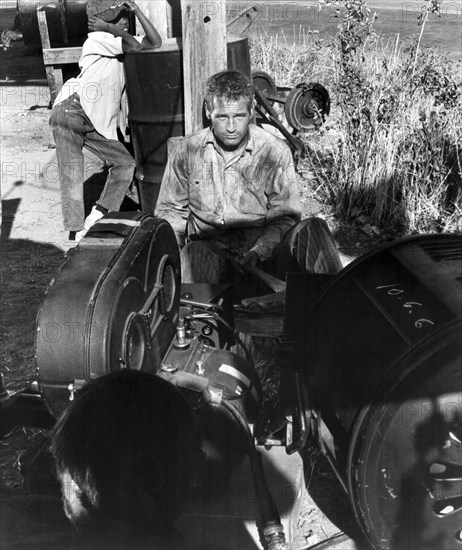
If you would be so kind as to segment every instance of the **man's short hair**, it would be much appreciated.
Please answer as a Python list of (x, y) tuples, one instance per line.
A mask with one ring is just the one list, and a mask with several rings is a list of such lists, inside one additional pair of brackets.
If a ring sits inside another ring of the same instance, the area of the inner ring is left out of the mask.
[(254, 89), (252, 84), (248, 78), (242, 72), (235, 70), (225, 70), (213, 75), (207, 80), (205, 92), (205, 102), (209, 109), (213, 109), (213, 98), (224, 99), (228, 101), (239, 101), (242, 99), (246, 100), (249, 111), (251, 110), (254, 99)]
[(83, 494), (82, 502), (94, 524), (100, 518), (122, 521), (137, 532), (154, 532), (171, 524), (180, 513), (190, 488), (195, 451), (199, 445), (192, 409), (177, 387), (153, 374), (138, 371), (120, 370), (98, 378), (83, 388), (75, 400), (59, 419), (52, 434), (51, 450), (54, 457), (58, 475), (68, 472)]

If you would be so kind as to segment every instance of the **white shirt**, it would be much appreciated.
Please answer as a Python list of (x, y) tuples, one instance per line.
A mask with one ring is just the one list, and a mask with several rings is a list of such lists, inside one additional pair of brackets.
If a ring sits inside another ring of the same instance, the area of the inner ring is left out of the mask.
[[(125, 86), (125, 79), (123, 67), (123, 60), (122, 37), (116, 37), (108, 32), (90, 32), (82, 48), (82, 54), (79, 61), (80, 73), (76, 78), (69, 79), (60, 91), (55, 101), (55, 106), (75, 93), (79, 95), (81, 105), (85, 112), (97, 131), (108, 139), (117, 139), (117, 128), (119, 127), (124, 134), (127, 123), (128, 110)], [(143, 36), (137, 36), (134, 38), (141, 43)]]

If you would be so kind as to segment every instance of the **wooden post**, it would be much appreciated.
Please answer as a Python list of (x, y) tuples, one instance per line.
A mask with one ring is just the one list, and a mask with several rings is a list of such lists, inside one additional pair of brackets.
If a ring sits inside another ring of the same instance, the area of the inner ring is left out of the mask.
[[(137, 0), (137, 3), (141, 10), (153, 24), (163, 39), (171, 37), (172, 22), (171, 21), (171, 10), (167, 0)], [(145, 34), (138, 21), (136, 30), (137, 34)]]
[(183, 37), (183, 60), (185, 133), (189, 134), (202, 128), (202, 109), (204, 94), (204, 84), (211, 75), (227, 68), (226, 23), (225, 0), (181, 0)]
[(46, 11), (46, 6), (37, 6), (37, 18), (42, 47), (42, 53), (51, 99), (50, 106), (52, 106), (60, 89), (63, 87), (63, 75), (62, 73), (63, 65), (70, 64), (77, 64), (80, 58), (82, 48), (78, 47), (68, 48), (51, 48)]

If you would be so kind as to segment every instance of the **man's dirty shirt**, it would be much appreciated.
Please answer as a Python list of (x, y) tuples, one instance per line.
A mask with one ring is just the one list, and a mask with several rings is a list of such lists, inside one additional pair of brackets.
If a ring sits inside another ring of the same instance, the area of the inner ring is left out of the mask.
[(241, 152), (226, 163), (218, 149), (213, 132), (208, 128), (186, 137), (179, 142), (174, 153), (169, 159), (164, 175), (155, 214), (172, 224), (180, 248), (185, 245), (186, 236), (196, 235), (202, 240), (210, 239), (235, 253), (255, 251), (261, 261), (269, 258), (287, 230), (300, 220), (300, 202), (298, 182), (290, 149), (282, 140), (251, 123), (247, 141)]

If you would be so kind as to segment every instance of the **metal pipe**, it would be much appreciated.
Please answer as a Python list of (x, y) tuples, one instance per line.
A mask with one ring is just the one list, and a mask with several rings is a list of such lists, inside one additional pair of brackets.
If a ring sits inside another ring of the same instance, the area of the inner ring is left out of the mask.
[(242, 429), (248, 443), (249, 457), (253, 478), (258, 509), (259, 521), (257, 521), (257, 527), (260, 535), (260, 539), (266, 550), (289, 550), (285, 537), (278, 510), (267, 484), (263, 468), (262, 457), (255, 447), (254, 440), (247, 423), (240, 413), (232, 404), (224, 399), (221, 404), (231, 413)]

